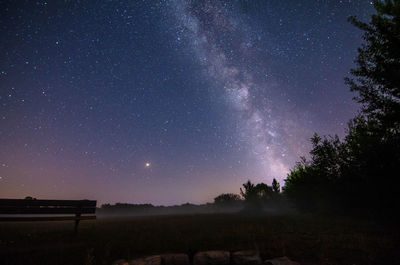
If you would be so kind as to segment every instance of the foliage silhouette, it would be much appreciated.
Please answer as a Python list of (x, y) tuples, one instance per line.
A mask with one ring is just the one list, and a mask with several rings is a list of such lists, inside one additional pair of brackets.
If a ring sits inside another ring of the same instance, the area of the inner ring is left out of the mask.
[(223, 206), (234, 206), (240, 204), (242, 201), (240, 196), (236, 194), (230, 193), (224, 193), (214, 198), (214, 202), (216, 205)]
[(374, 2), (378, 14), (373, 15), (370, 23), (364, 23), (352, 17), (348, 20), (363, 31), (365, 43), (358, 49), (359, 54), (356, 61), (356, 68), (351, 70), (352, 78), (345, 79), (351, 90), (360, 93), (355, 99), (362, 104), (361, 112), (349, 122), (346, 137), (341, 141), (338, 136), (321, 137), (315, 133), (311, 140), (313, 146), (311, 151), (309, 160), (302, 158), (287, 176), (283, 190), (284, 194), (293, 201), (299, 209), (310, 211), (329, 211), (370, 214), (394, 213), (397, 208), (397, 192), (399, 181), (396, 174), (400, 160), (400, 6), (400, 0), (393, 1), (388, 0)]
[(243, 198), (245, 203), (244, 211), (251, 212), (259, 212), (263, 210), (266, 206), (271, 207), (275, 205), (278, 200), (279, 192), (279, 184), (274, 178), (275, 182), (275, 191), (273, 187), (272, 187), (264, 183), (254, 184), (249, 180), (243, 184), (243, 188), (244, 189), (240, 188), (240, 193)]
[(278, 181), (274, 178), (272, 182), (272, 189), (274, 193), (279, 194), (280, 192), (280, 185)]
[(356, 99), (363, 104), (362, 111), (370, 118), (377, 119), (381, 127), (399, 134), (400, 108), (400, 13), (400, 1), (396, 0), (387, 0), (385, 1), (375, 1), (374, 6), (378, 14), (372, 15), (370, 24), (363, 22), (354, 17), (350, 17), (349, 21), (364, 32), (363, 38), (365, 42), (358, 50), (358, 56), (355, 62), (357, 67), (349, 71), (354, 77), (345, 79), (351, 90), (360, 93)]

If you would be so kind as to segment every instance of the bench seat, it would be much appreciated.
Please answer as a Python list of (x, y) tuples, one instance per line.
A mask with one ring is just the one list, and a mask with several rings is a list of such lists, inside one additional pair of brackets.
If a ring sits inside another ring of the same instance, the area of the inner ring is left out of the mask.
[[(6, 222), (37, 221), (60, 221), (71, 220), (75, 221), (75, 231), (77, 231), (78, 225), (80, 220), (87, 220), (96, 219), (95, 213), (96, 209), (96, 201), (90, 200), (53, 200), (19, 199), (0, 199), (0, 221)], [(36, 216), (38, 215), (47, 215), (45, 216)]]

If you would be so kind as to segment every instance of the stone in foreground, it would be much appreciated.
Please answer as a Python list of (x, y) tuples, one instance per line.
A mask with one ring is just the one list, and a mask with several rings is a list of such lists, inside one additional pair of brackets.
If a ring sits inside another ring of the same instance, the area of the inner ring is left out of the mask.
[(288, 257), (284, 256), (285, 257), (273, 258), (275, 259), (266, 260), (264, 263), (264, 265), (300, 265), (300, 264), (289, 259)]
[(233, 253), (232, 256), (232, 263), (235, 265), (261, 265), (262, 263), (262, 261), (258, 251), (252, 250), (244, 250), (242, 251), (238, 251)]
[(112, 263), (112, 265), (129, 265), (129, 264), (126, 260), (120, 259), (121, 260), (117, 260)]
[(193, 265), (229, 265), (230, 263), (230, 253), (227, 251), (205, 251), (203, 252), (199, 252), (195, 254), (193, 261)]
[(162, 255), (163, 265), (190, 265), (189, 258), (187, 254), (180, 253), (178, 254), (171, 254), (173, 253), (169, 254)]
[(129, 265), (161, 265), (162, 263), (162, 259), (160, 255), (156, 255), (154, 256), (150, 256), (142, 258), (131, 260), (129, 263)]

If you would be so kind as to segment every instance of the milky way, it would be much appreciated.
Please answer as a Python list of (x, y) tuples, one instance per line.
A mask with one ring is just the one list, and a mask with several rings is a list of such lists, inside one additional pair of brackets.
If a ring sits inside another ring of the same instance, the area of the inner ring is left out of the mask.
[(342, 79), (348, 74), (361, 41), (361, 33), (346, 21), (349, 15), (355, 15), (366, 21), (373, 11), (370, 1), (177, 1), (114, 1), (78, 2), (50, 1), (2, 2), (0, 10), (0, 131), (0, 197), (19, 198), (29, 196), (40, 198), (80, 199), (85, 198), (106, 202), (173, 204), (186, 202), (205, 203), (224, 191), (238, 193), (240, 186), (248, 180), (270, 184), (274, 177), (282, 183), (288, 171), (310, 148), (309, 139), (313, 133), (343, 135), (348, 120), (358, 109)]
[(220, 89), (233, 110), (238, 121), (235, 130), (238, 134), (237, 140), (249, 145), (251, 153), (249, 155), (251, 159), (256, 159), (265, 173), (266, 181), (271, 182), (274, 177), (281, 181), (286, 175), (296, 159), (306, 150), (306, 140), (310, 133), (307, 126), (300, 127), (304, 121), (299, 120), (296, 114), (286, 109), (290, 102), (283, 102), (269, 98), (269, 90), (278, 89), (270, 77), (271, 73), (265, 68), (257, 70), (259, 75), (264, 75), (265, 79), (256, 78), (252, 70), (256, 58), (261, 56), (267, 64), (270, 59), (257, 51), (256, 42), (257, 32), (252, 32), (243, 20), (234, 13), (234, 8), (228, 4), (221, 4), (210, 2), (191, 4), (180, 1), (175, 3), (175, 13), (192, 48), (196, 51), (198, 62), (206, 68), (206, 74), (214, 83), (215, 89)]

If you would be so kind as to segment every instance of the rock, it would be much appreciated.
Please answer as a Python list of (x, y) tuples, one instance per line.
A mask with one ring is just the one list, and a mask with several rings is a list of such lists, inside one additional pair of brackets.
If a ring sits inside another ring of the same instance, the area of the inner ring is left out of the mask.
[(117, 260), (112, 263), (112, 265), (129, 265), (129, 264), (126, 260), (120, 259), (121, 260)]
[(179, 254), (174, 254), (170, 253), (172, 254), (166, 254), (162, 255), (163, 265), (190, 265), (189, 258), (187, 254), (177, 253)]
[(162, 263), (162, 259), (160, 255), (156, 255), (154, 256), (150, 256), (142, 258), (131, 260), (129, 263), (129, 265), (161, 265)]
[(195, 254), (193, 261), (193, 265), (229, 265), (230, 261), (230, 253), (227, 251), (205, 251), (203, 252), (199, 252)]
[(245, 250), (243, 251), (238, 251), (233, 253), (232, 256), (232, 263), (235, 265), (258, 265), (262, 264), (262, 261), (258, 251), (252, 250)]
[(285, 257), (273, 258), (275, 259), (266, 260), (264, 263), (264, 265), (300, 265), (300, 264), (289, 259), (288, 257), (284, 256)]

